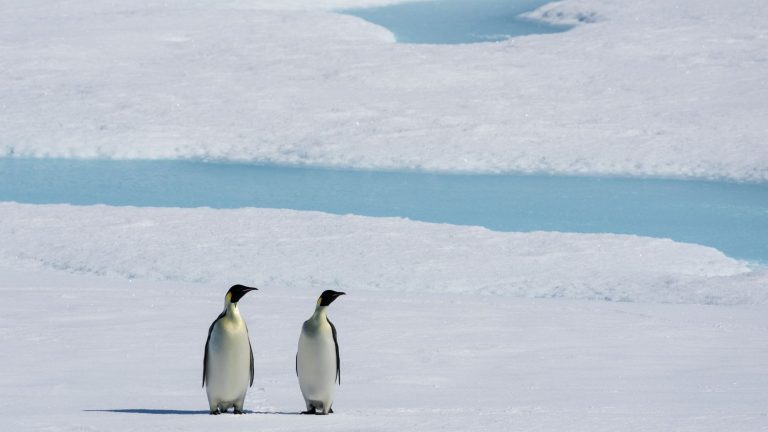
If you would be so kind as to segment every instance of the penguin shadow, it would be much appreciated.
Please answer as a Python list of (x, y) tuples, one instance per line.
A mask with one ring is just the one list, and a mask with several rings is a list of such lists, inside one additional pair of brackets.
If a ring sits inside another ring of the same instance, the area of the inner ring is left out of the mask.
[(166, 409), (155, 409), (133, 408), (131, 409), (87, 409), (82, 411), (87, 412), (104, 412), (113, 413), (136, 414), (165, 415), (209, 415), (209, 410), (188, 410)]
[[(87, 409), (82, 411), (87, 412), (105, 412), (112, 413), (135, 414), (160, 415), (210, 415), (209, 410), (187, 410), (165, 409), (156, 409), (132, 408), (130, 409)], [(245, 410), (243, 414), (246, 415), (250, 414), (265, 415), (301, 415), (301, 412), (262, 411), (255, 411)], [(233, 414), (231, 413), (223, 413), (222, 415)]]

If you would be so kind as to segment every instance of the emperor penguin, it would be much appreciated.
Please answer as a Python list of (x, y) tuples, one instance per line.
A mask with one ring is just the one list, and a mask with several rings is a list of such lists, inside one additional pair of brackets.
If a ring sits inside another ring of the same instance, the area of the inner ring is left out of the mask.
[(307, 320), (303, 324), (299, 340), (295, 366), (301, 391), (307, 408), (302, 414), (319, 414), (326, 415), (333, 412), (332, 405), (335, 392), (335, 384), (337, 380), (340, 386), (340, 365), (339, 348), (336, 328), (327, 316), (328, 306), (337, 298), (345, 293), (326, 289), (318, 298), (313, 315)]
[(203, 372), (203, 385), (206, 389), (211, 415), (221, 414), (233, 406), (235, 414), (242, 414), (244, 402), (247, 390), (253, 384), (254, 374), (254, 360), (247, 327), (238, 309), (238, 302), (246, 293), (258, 289), (237, 284), (231, 287), (225, 296), (224, 310), (211, 324), (205, 346)]

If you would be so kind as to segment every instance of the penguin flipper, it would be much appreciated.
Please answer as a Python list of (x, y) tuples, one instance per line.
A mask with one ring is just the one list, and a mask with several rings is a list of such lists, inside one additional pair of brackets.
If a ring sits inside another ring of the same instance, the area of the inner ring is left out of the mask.
[(208, 334), (205, 346), (204, 353), (204, 362), (202, 382), (202, 387), (204, 387), (206, 382), (207, 372), (207, 362), (209, 345), (212, 331), (217, 321), (218, 321), (225, 316), (225, 312), (222, 312), (212, 323), (209, 328)]
[(246, 333), (248, 340), (249, 345), (250, 363), (249, 367), (250, 375), (249, 387), (251, 387), (253, 383), (254, 379), (254, 359), (252, 347), (248, 330), (247, 325), (246, 326)]
[(249, 342), (250, 362), (250, 383), (249, 387), (252, 386), (254, 379), (254, 360), (252, 348), (249, 338)]
[(207, 340), (204, 352), (204, 363), (202, 379), (202, 387), (205, 387), (206, 376), (207, 370), (207, 356), (208, 346), (208, 342)]
[(337, 338), (337, 332), (335, 327), (331, 321), (326, 317), (327, 322), (331, 325), (332, 333), (335, 347), (336, 359), (336, 377), (340, 386), (340, 363), (339, 346)]

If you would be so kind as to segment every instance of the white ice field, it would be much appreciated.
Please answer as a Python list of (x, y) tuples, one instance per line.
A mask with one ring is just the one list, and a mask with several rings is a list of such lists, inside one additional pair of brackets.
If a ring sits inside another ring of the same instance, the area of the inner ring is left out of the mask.
[[(734, 259), (712, 248), (662, 239), (609, 234), (501, 233), (479, 228), (273, 209), (212, 210), (0, 203), (0, 431), (358, 431), (766, 431), (768, 422), (768, 268)], [(571, 22), (586, 14), (595, 20), (567, 32), (471, 46), (416, 46), (397, 44), (386, 30), (330, 9), (376, 3), (361, 1), (256, 0), (140, 2), (10, 0), (0, 3), (0, 153), (6, 156), (136, 158), (202, 158), (370, 168), (407, 168), (493, 172), (517, 171), (768, 180), (766, 129), (768, 122), (768, 7), (759, 1), (568, 0), (546, 6), (532, 15)], [(260, 287), (240, 303), (254, 346), (256, 377), (245, 404), (248, 415), (209, 416), (201, 380), (206, 329), (220, 311), (226, 289), (236, 282)], [(317, 294), (328, 287), (349, 293), (332, 305), (330, 315), (340, 332), (342, 381), (331, 417), (294, 415), (304, 408), (293, 368), (300, 323), (311, 314)]]
[(328, 12), (332, 9), (382, 2), (367, 0), (176, 0), (144, 2), (5, 0), (0, 6), (0, 154), (70, 157), (133, 158), (204, 158), (316, 165), (499, 172), (504, 171), (649, 175), (768, 180), (766, 132), (768, 121), (768, 39), (764, 31), (768, 13), (764, 0), (684, 0), (671, 3), (665, 0), (568, 0), (551, 4), (531, 14), (542, 19), (578, 23), (581, 16), (593, 21), (563, 33), (526, 36), (498, 43), (442, 46), (395, 44), (391, 32), (357, 18)]

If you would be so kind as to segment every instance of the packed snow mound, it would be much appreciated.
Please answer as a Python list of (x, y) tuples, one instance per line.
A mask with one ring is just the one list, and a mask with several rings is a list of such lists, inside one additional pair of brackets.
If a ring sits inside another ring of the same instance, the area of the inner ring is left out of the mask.
[(594, 3), (572, 0), (568, 1), (559, 1), (548, 3), (540, 7), (533, 11), (522, 14), (522, 17), (532, 20), (540, 21), (556, 25), (561, 25), (574, 26), (585, 23), (592, 23), (598, 21), (600, 18), (595, 9), (605, 10), (605, 4), (601, 7), (595, 8)]
[(41, 206), (0, 203), (0, 262), (8, 266), (37, 265), (74, 272), (138, 279), (228, 283), (234, 280), (247, 280), (259, 286), (301, 290), (310, 287), (317, 289), (447, 292), (523, 297), (587, 299), (655, 303), (695, 303), (714, 304), (765, 303), (768, 298), (768, 272), (763, 268), (754, 269), (711, 248), (661, 239), (612, 234), (522, 233), (493, 232), (483, 228), (423, 223), (397, 218), (375, 218), (268, 209), (227, 210), (112, 207)]
[(0, 5), (0, 155), (99, 158), (197, 158), (345, 167), (490, 172), (552, 172), (768, 180), (768, 153), (765, 149), (768, 100), (765, 24), (768, 14), (764, 1), (681, 0), (672, 4), (665, 0), (564, 0), (532, 12), (527, 18), (580, 25), (564, 33), (526, 36), (498, 43), (440, 46), (396, 44), (391, 32), (358, 18), (330, 12), (330, 8), (381, 4), (387, 1), (202, 1), (172, 0), (152, 3), (71, 1), (58, 3), (11, 0)]

